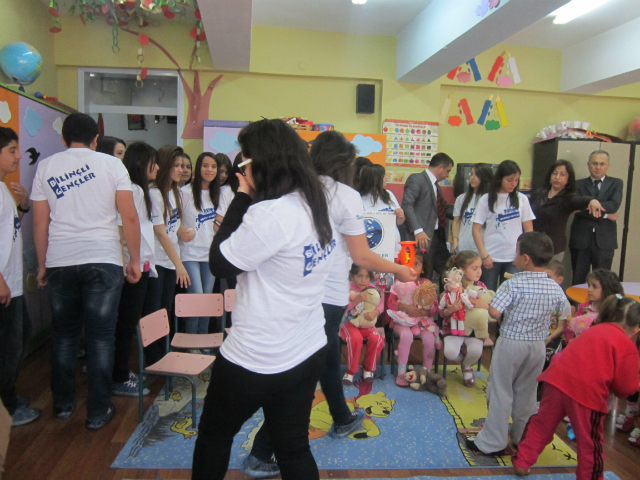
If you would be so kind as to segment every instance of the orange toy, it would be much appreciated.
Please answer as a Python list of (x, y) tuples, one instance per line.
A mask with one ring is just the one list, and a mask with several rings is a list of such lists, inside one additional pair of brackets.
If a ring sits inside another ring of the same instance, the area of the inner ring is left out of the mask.
[(402, 248), (398, 255), (399, 260), (400, 264), (413, 268), (415, 260), (415, 249), (416, 241), (401, 241), (400, 244)]

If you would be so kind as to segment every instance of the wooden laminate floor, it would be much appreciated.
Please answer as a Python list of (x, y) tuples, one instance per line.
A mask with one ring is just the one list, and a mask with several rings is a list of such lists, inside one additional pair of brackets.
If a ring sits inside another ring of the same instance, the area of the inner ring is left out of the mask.
[[(84, 425), (85, 416), (84, 401), (87, 395), (85, 375), (78, 373), (78, 408), (68, 420), (61, 420), (53, 417), (50, 387), (49, 348), (46, 344), (26, 359), (18, 383), (18, 393), (31, 397), (31, 406), (43, 409), (42, 417), (29, 425), (13, 428), (5, 468), (4, 480), (83, 480), (156, 479), (190, 479), (190, 470), (157, 470), (111, 469), (110, 465), (135, 429), (138, 421), (137, 398), (113, 397), (117, 415), (108, 425), (96, 432), (88, 431)], [(640, 480), (640, 450), (628, 444), (627, 435), (616, 432), (614, 426), (615, 411), (607, 418), (605, 431), (606, 445), (605, 470), (612, 471), (623, 480)], [(507, 474), (509, 469), (483, 469), (397, 470), (321, 470), (320, 478), (379, 478), (383, 477), (404, 478), (418, 475), (441, 476), (475, 476)], [(535, 473), (563, 473), (574, 472), (572, 468), (536, 468)], [(152, 395), (145, 397), (145, 410), (149, 406), (163, 384), (159, 381), (152, 386)], [(413, 346), (411, 363), (419, 363), (421, 345), (416, 341)], [(228, 472), (227, 479), (246, 479), (238, 470)], [(565, 425), (561, 424), (556, 432), (566, 441)], [(482, 363), (489, 365), (488, 349)], [(575, 442), (568, 442), (575, 450)], [(619, 401), (621, 409), (624, 401)]]

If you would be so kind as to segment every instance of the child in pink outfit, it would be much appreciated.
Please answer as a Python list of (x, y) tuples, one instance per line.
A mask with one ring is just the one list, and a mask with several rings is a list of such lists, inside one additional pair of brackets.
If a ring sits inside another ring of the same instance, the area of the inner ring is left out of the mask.
[(356, 317), (363, 311), (364, 306), (362, 297), (359, 293), (368, 288), (375, 288), (371, 281), (373, 277), (373, 273), (354, 264), (350, 271), (350, 300), (345, 315), (348, 321), (341, 326), (340, 335), (347, 345), (347, 371), (343, 377), (343, 384), (352, 386), (354, 374), (358, 371), (361, 351), (365, 338), (368, 340), (363, 363), (363, 379), (368, 382), (373, 382), (377, 359), (384, 346), (384, 338), (378, 331), (375, 326), (377, 320), (384, 308), (384, 299), (382, 295), (378, 307), (373, 311), (364, 315), (368, 326), (358, 327), (349, 320)]
[(403, 376), (406, 372), (410, 349), (415, 336), (419, 336), (423, 345), (423, 366), (429, 370), (432, 368), (436, 344), (439, 340), (439, 330), (433, 319), (438, 313), (437, 297), (429, 310), (420, 309), (414, 305), (413, 295), (418, 285), (431, 282), (425, 276), (428, 269), (429, 258), (427, 253), (415, 255), (414, 271), (419, 272), (421, 277), (417, 282), (394, 282), (387, 305), (387, 312), (390, 318), (390, 326), (395, 334), (400, 338), (398, 346), (398, 374), (396, 378), (396, 385), (403, 388), (410, 386)]

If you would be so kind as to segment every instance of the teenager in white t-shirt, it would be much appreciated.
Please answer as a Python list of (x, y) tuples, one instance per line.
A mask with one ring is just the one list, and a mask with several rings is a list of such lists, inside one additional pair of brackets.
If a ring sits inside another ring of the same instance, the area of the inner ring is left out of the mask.
[[(165, 308), (168, 312), (169, 318), (173, 318), (173, 311), (176, 283), (185, 288), (190, 284), (190, 278), (180, 258), (180, 252), (178, 244), (179, 236), (184, 241), (189, 241), (195, 236), (195, 231), (190, 231), (181, 225), (184, 210), (181, 192), (178, 186), (183, 170), (184, 160), (182, 147), (167, 145), (158, 150), (158, 169), (155, 182), (149, 191), (152, 207), (151, 216), (155, 237), (155, 256), (157, 277), (149, 279), (149, 301), (144, 305), (143, 315)], [(165, 344), (163, 338), (144, 348), (148, 364), (156, 363), (165, 353)]]
[[(184, 226), (195, 233), (194, 238), (187, 242), (180, 241), (180, 253), (181, 259), (189, 275), (191, 283), (187, 288), (187, 293), (212, 293), (215, 279), (209, 268), (209, 251), (217, 228), (214, 223), (216, 219), (216, 212), (219, 202), (220, 191), (217, 162), (213, 153), (205, 152), (198, 156), (195, 165), (195, 173), (193, 181), (181, 188), (184, 210), (182, 220)], [(194, 317), (185, 319), (185, 332), (191, 334), (208, 334), (209, 318), (205, 317)]]
[(470, 250), (478, 253), (477, 247), (473, 238), (472, 230), (473, 222), (473, 215), (478, 202), (482, 195), (488, 192), (493, 176), (493, 172), (489, 164), (479, 163), (472, 167), (469, 179), (469, 184), (467, 192), (457, 197), (454, 206), (452, 229), (452, 245), (453, 253), (456, 254), (461, 251)]
[[(149, 279), (157, 277), (155, 266), (155, 238), (151, 216), (151, 198), (149, 194), (149, 183), (155, 179), (158, 170), (156, 149), (143, 142), (135, 142), (130, 145), (123, 158), (123, 165), (127, 168), (132, 184), (132, 190), (134, 201), (140, 224), (141, 235), (140, 250), (140, 266), (142, 274), (140, 281), (136, 283), (124, 282), (118, 308), (118, 315), (115, 333), (115, 353), (114, 357), (112, 394), (123, 396), (138, 396), (138, 378), (130, 369), (129, 360), (132, 341), (142, 314), (145, 301), (148, 297)], [(127, 262), (130, 255), (126, 239), (123, 243), (123, 254)], [(144, 395), (150, 394), (146, 387), (143, 391)]]
[(283, 479), (319, 479), (318, 469), (309, 447), (308, 432), (309, 418), (316, 385), (324, 366), (326, 339), (322, 306), (324, 286), (330, 270), (335, 246), (324, 190), (312, 167), (306, 144), (292, 128), (280, 120), (263, 120), (244, 127), (238, 137), (244, 157), (252, 161), (243, 168), (245, 174), (211, 247), (210, 262), (213, 275), (223, 277), (238, 275), (233, 325), (212, 368), (211, 378), (201, 418), (194, 453), (192, 476), (195, 480), (225, 477), (233, 437), (258, 409), (262, 408), (268, 423)]
[[(361, 408), (351, 413), (345, 401), (340, 370), (341, 356), (341, 346), (338, 334), (342, 318), (349, 299), (349, 271), (351, 264), (348, 254), (359, 263), (382, 272), (389, 272), (408, 280), (415, 279), (409, 268), (384, 260), (369, 249), (363, 220), (363, 210), (359, 193), (347, 185), (352, 182), (356, 149), (341, 133), (334, 131), (322, 132), (315, 140), (310, 152), (314, 167), (325, 187), (329, 203), (329, 213), (333, 224), (336, 247), (331, 254), (334, 258), (330, 274), (325, 285), (325, 292), (322, 304), (325, 321), (324, 329), (327, 337), (327, 353), (324, 372), (320, 378), (320, 384), (327, 400), (333, 421), (329, 434), (332, 438), (342, 438), (359, 429), (366, 414)], [(242, 464), (241, 471), (248, 475), (278, 474), (277, 466), (271, 459), (273, 450), (266, 428), (261, 428), (255, 438), (251, 453)]]
[(75, 407), (75, 369), (78, 345), (83, 326), (87, 343), (87, 370), (88, 390), (86, 426), (90, 429), (99, 429), (112, 419), (115, 409), (110, 399), (116, 317), (123, 280), (123, 258), (117, 222), (118, 210), (122, 218), (123, 234), (131, 254), (126, 269), (127, 280), (134, 283), (140, 280), (140, 226), (133, 199), (128, 172), (118, 158), (94, 151), (98, 135), (98, 125), (89, 115), (74, 112), (65, 119), (62, 129), (63, 140), (68, 149), (40, 161), (34, 179), (31, 195), (34, 213), (34, 238), (39, 267), (37, 281), (41, 286), (48, 285), (52, 314), (52, 358), (51, 385), (55, 416), (68, 419)]
[[(25, 303), (23, 295), (23, 255), (21, 219), (29, 210), (29, 195), (25, 188), (17, 183), (5, 184), (6, 175), (17, 171), (21, 157), (17, 134), (10, 128), (0, 127), (0, 356), (2, 360), (2, 367), (0, 371), (0, 398), (4, 406), (12, 417), (12, 426), (24, 425), (38, 418), (42, 410), (32, 408), (20, 401), (16, 394), (16, 383), (26, 345), (30, 334), (31, 324), (25, 309)], [(12, 191), (20, 203), (17, 207)]]
[[(396, 224), (398, 227), (405, 222), (405, 215), (394, 194), (390, 191), (386, 189), (386, 171), (381, 165), (373, 164), (362, 168), (360, 172), (358, 190), (362, 198), (363, 208), (365, 212), (393, 212), (396, 216)], [(395, 228), (395, 255), (397, 256), (401, 248), (400, 243), (401, 239), (399, 229)]]
[[(481, 280), (490, 290), (497, 290), (498, 280), (502, 283), (506, 272), (513, 274), (518, 272), (517, 267), (512, 263), (516, 256), (517, 239), (524, 232), (533, 231), (532, 222), (535, 218), (527, 197), (519, 192), (518, 188), (521, 172), (519, 166), (511, 160), (505, 160), (499, 166), (495, 173), (488, 193), (481, 197), (474, 213), (473, 236), (482, 260), (483, 272)], [(484, 224), (485, 232), (481, 233)]]

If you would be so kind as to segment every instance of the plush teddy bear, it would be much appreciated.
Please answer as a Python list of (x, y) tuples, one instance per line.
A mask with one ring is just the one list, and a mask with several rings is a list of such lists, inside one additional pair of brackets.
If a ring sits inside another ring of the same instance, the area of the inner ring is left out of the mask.
[(573, 339), (578, 336), (590, 327), (597, 318), (598, 316), (598, 312), (589, 310), (583, 315), (568, 318), (564, 334), (566, 340), (569, 341)]
[(416, 370), (410, 364), (404, 378), (409, 382), (411, 388), (417, 391), (427, 391), (438, 396), (443, 397), (447, 397), (447, 381), (440, 375), (429, 372), (425, 367), (420, 367), (420, 369)]
[(372, 322), (365, 318), (365, 314), (376, 310), (380, 302), (380, 293), (374, 288), (366, 288), (361, 293), (364, 297), (364, 308), (358, 315), (350, 320), (351, 323), (358, 328), (364, 328), (375, 327), (377, 320), (377, 315)]
[[(465, 336), (470, 336), (472, 332), (477, 339), (485, 339), (489, 337), (488, 328), (488, 322), (491, 321), (487, 310), (482, 308), (470, 308), (466, 314), (465, 319)], [(466, 292), (470, 298), (477, 298), (489, 305), (495, 296), (495, 292), (481, 287), (472, 285), (467, 287)]]

